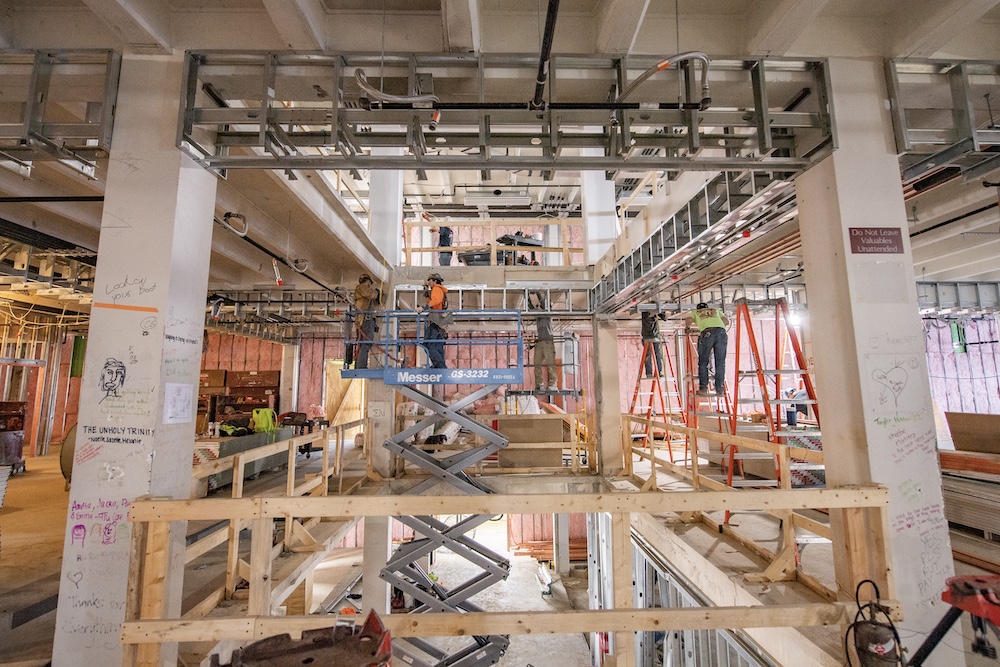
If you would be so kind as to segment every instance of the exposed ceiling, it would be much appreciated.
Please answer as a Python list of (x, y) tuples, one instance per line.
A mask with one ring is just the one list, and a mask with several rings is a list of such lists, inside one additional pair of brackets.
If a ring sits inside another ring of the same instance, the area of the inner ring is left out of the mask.
[[(157, 53), (218, 49), (350, 53), (538, 53), (545, 16), (545, 0), (302, 0), (293, 4), (276, 0), (173, 0), (161, 3), (135, 3), (106, 0), (0, 0), (0, 50), (103, 49)], [(643, 0), (561, 0), (553, 53), (659, 57), (691, 48), (705, 51), (713, 57), (782, 56), (798, 58), (870, 56), (1000, 60), (1000, 0), (884, 0), (878, 3), (861, 0), (681, 0), (675, 3)], [(280, 171), (231, 170), (219, 189), (216, 213), (239, 212), (250, 224), (249, 235), (265, 252), (218, 224), (214, 232), (210, 289), (249, 289), (272, 281), (272, 256), (305, 267), (313, 282), (290, 270), (287, 279), (299, 290), (352, 283), (365, 262), (351, 251), (324, 215), (348, 219), (347, 227), (364, 236), (369, 174), (300, 172), (298, 181), (289, 182)], [(1000, 280), (1000, 209), (988, 205), (997, 201), (998, 189), (956, 179), (934, 188), (911, 192), (908, 201), (916, 274), (929, 280)], [(93, 181), (58, 162), (33, 161), (30, 177), (0, 167), (0, 198), (36, 198), (32, 201), (0, 200), (0, 219), (59, 238), (84, 249), (97, 250), (101, 202), (78, 200), (103, 195), (106, 158), (97, 158)], [(408, 211), (439, 217), (478, 216), (481, 207), (464, 205), (468, 190), (523, 190), (532, 200), (512, 215), (580, 215), (580, 171), (491, 170), (488, 174), (471, 170), (404, 173), (404, 196)], [(534, 72), (528, 67), (490, 85), (507, 96), (528, 100), (534, 86)], [(0, 67), (0, 124), (19, 109), (4, 86), (16, 86), (24, 74)], [(559, 93), (601, 99), (607, 95), (607, 80), (564, 81)], [(939, 89), (914, 90), (912, 100), (930, 116), (946, 107)], [(999, 89), (996, 77), (976, 79), (977, 118), (987, 115), (984, 93)], [(630, 216), (646, 203), (655, 182), (677, 176), (662, 169), (631, 201)], [(622, 204), (644, 174), (622, 172), (615, 183)], [(675, 84), (652, 81), (644, 95), (676, 101)], [(325, 213), (303, 202), (303, 188), (317, 188), (331, 205)], [(761, 270), (765, 273), (795, 265), (794, 248)], [(67, 119), (84, 113), (68, 92), (63, 103)], [(725, 264), (747, 267), (734, 259), (720, 262), (718, 274), (726, 274)], [(1000, 105), (994, 97), (993, 113), (1000, 117)], [(470, 91), (453, 90), (456, 99)]]

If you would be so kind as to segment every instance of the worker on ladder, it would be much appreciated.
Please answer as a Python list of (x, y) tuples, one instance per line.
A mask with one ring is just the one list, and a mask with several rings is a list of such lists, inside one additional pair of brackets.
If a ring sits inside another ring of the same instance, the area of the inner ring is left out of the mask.
[(709, 308), (705, 302), (696, 304), (696, 309), (690, 312), (686, 319), (687, 324), (696, 326), (699, 333), (697, 346), (698, 358), (698, 375), (699, 387), (696, 393), (700, 396), (713, 396), (708, 387), (710, 358), (714, 355), (714, 395), (723, 395), (725, 390), (725, 367), (728, 339), (726, 328), (730, 321), (721, 309)]
[[(641, 314), (641, 335), (644, 348), (646, 343), (651, 343), (654, 351), (657, 375), (663, 378), (663, 359), (662, 342), (659, 329), (659, 321), (667, 319), (665, 314), (650, 310), (643, 310)], [(645, 355), (644, 368), (646, 377), (653, 377), (652, 364), (653, 360), (649, 355)]]

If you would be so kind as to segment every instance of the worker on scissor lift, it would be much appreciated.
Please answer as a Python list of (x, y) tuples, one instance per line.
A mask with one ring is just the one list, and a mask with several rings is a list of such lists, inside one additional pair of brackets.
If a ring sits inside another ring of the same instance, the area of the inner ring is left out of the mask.
[(375, 318), (374, 311), (379, 301), (379, 289), (374, 286), (371, 276), (367, 273), (362, 273), (359, 277), (359, 282), (354, 291), (354, 303), (355, 313), (354, 317), (355, 331), (354, 337), (360, 341), (357, 350), (355, 369), (367, 369), (369, 352), (375, 331)]
[[(534, 344), (534, 357), (533, 362), (534, 368), (535, 388), (537, 392), (545, 391), (546, 387), (543, 376), (543, 368), (547, 370), (548, 376), (547, 391), (551, 392), (558, 391), (558, 379), (556, 363), (554, 339), (552, 329), (552, 319), (547, 313), (536, 315), (536, 338)], [(545, 297), (540, 293), (536, 292), (529, 295), (528, 304), (530, 310), (546, 310)]]
[(432, 368), (447, 368), (445, 360), (444, 341), (449, 337), (445, 329), (450, 322), (450, 315), (439, 311), (447, 310), (447, 289), (443, 284), (443, 279), (439, 273), (432, 273), (428, 278), (424, 288), (424, 295), (427, 300), (427, 307), (430, 311), (425, 332), (426, 345)]

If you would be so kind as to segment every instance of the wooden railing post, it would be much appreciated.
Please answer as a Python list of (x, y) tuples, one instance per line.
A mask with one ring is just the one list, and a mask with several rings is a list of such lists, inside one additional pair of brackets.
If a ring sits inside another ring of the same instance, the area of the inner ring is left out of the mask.
[(271, 556), (273, 541), (274, 520), (271, 516), (252, 519), (248, 612), (248, 616), (265, 616), (270, 615), (270, 608), (272, 563)]
[[(166, 576), (168, 564), (170, 525), (170, 521), (153, 521), (148, 524), (142, 569), (141, 600), (139, 607), (139, 618), (145, 620), (166, 618)], [(141, 667), (160, 667), (162, 644), (158, 643), (138, 644), (135, 664)]]

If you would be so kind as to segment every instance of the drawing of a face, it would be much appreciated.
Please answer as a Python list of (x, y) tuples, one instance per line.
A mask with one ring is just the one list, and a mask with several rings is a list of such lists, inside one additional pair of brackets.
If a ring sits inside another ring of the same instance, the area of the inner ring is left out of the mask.
[(108, 358), (105, 363), (100, 377), (99, 386), (105, 395), (101, 402), (108, 397), (120, 398), (119, 390), (123, 387), (126, 374), (126, 368), (124, 363), (113, 358)]
[(75, 544), (78, 539), (82, 548), (84, 544), (86, 536), (86, 529), (83, 524), (74, 525), (71, 531), (71, 545)]
[(116, 541), (116, 524), (112, 523), (108, 523), (103, 526), (102, 533), (102, 544), (107, 545), (114, 544)]

